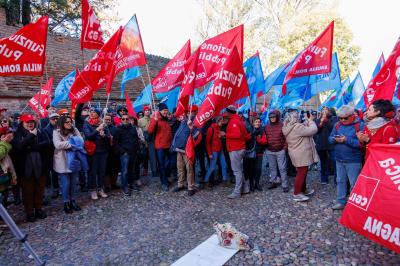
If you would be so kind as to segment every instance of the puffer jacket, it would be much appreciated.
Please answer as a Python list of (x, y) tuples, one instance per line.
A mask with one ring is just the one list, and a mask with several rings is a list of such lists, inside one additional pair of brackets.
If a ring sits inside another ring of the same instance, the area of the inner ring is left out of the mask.
[(286, 138), (288, 145), (288, 151), (292, 162), (295, 167), (301, 167), (308, 166), (319, 161), (319, 158), (316, 150), (315, 143), (313, 139), (313, 135), (317, 133), (318, 130), (315, 122), (311, 121), (310, 123), (306, 121), (307, 122), (301, 123), (292, 123), (284, 124), (282, 131)]
[(215, 123), (214, 123), (207, 129), (206, 138), (206, 149), (207, 153), (209, 156), (212, 155), (213, 152), (220, 152), (222, 149), (222, 144), (220, 136), (220, 130), (219, 126)]
[(172, 137), (172, 131), (167, 119), (168, 118), (161, 117), (157, 120), (156, 121), (153, 117), (150, 121), (150, 123), (148, 129), (148, 133), (151, 134), (155, 133), (155, 139), (154, 141), (155, 149), (169, 149), (171, 145)]
[(236, 114), (232, 115), (228, 123), (226, 131), (226, 143), (228, 152), (234, 151), (245, 150), (246, 148), (246, 142), (250, 140), (251, 136), (247, 131), (244, 123), (240, 116)]
[(266, 146), (266, 150), (274, 152), (278, 152), (284, 149), (287, 149), (287, 145), (285, 137), (282, 131), (283, 124), (280, 120), (280, 112), (276, 110), (275, 110), (271, 112), (277, 116), (277, 120), (275, 123), (271, 123), (271, 122), (265, 126), (265, 131), (268, 142)]

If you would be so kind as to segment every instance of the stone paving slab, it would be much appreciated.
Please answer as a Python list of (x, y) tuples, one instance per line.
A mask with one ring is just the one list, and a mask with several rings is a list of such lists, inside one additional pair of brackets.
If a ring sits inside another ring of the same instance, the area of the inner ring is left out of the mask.
[[(110, 197), (93, 202), (86, 194), (80, 194), (78, 201), (84, 209), (69, 216), (63, 213), (61, 200), (52, 201), (45, 209), (49, 215), (47, 219), (33, 223), (23, 223), (22, 206), (10, 206), (10, 213), (16, 220), (21, 229), (29, 234), (29, 241), (37, 253), (48, 261), (48, 265), (169, 265), (211, 236), (214, 232), (212, 225), (216, 221), (232, 223), (237, 229), (250, 236), (254, 249), (250, 251), (239, 252), (225, 265), (400, 265), (400, 255), (356, 234), (338, 224), (339, 212), (334, 212), (329, 208), (335, 196), (335, 189), (333, 185), (320, 185), (315, 172), (310, 172), (309, 182), (316, 192), (309, 203), (297, 203), (293, 201), (291, 193), (283, 193), (281, 188), (246, 195), (238, 200), (230, 200), (225, 197), (231, 192), (231, 188), (219, 186), (211, 190), (203, 190), (191, 197), (187, 196), (186, 192), (172, 193), (161, 193), (157, 180), (151, 180), (142, 192), (134, 193), (131, 198), (122, 198), (119, 191), (112, 192)], [(20, 244), (6, 228), (2, 227), (3, 232), (0, 238), (0, 265), (33, 265)]]

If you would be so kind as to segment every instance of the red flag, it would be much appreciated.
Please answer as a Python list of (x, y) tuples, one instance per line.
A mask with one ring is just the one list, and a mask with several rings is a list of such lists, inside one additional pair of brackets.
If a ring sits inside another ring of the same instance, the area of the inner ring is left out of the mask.
[(182, 84), (183, 79), (184, 75), (183, 71), (185, 62), (190, 56), (191, 50), (190, 45), (190, 41), (189, 39), (181, 49), (164, 67), (152, 81), (153, 88), (153, 92), (156, 93), (167, 92)]
[(190, 164), (193, 165), (194, 165), (195, 161), (195, 143), (192, 135), (190, 134), (185, 147), (185, 153), (188, 158)]
[(376, 144), (372, 144), (370, 150), (370, 154), (363, 168), (351, 193), (347, 204), (339, 221), (343, 225), (368, 238), (400, 254), (400, 145)]
[(137, 119), (138, 118), (133, 108), (131, 101), (130, 101), (128, 93), (125, 91), (126, 106), (128, 110), (128, 114), (133, 117)]
[(28, 101), (28, 105), (31, 107), (34, 112), (38, 114), (42, 118), (47, 117), (48, 115), (46, 108), (51, 102), (52, 87), (53, 83), (53, 78), (50, 78), (46, 84), (42, 87), (40, 91), (36, 94)]
[(328, 26), (313, 42), (309, 44), (307, 48), (300, 53), (295, 60), (290, 70), (286, 75), (283, 84), (282, 91), (283, 95), (286, 95), (286, 84), (290, 79), (298, 77), (305, 76), (327, 73), (331, 72), (332, 52), (333, 43), (334, 21), (332, 21)]
[(121, 27), (106, 43), (95, 55), (89, 62), (81, 72), (72, 85), (69, 94), (70, 101), (74, 100), (78, 103), (83, 103), (89, 101), (92, 97), (94, 92), (101, 88), (106, 82), (112, 84), (114, 76), (111, 74), (114, 68), (113, 68), (116, 56), (116, 51), (121, 37), (122, 31)]
[(205, 122), (213, 118), (215, 114), (219, 114), (221, 110), (230, 105), (235, 103), (238, 100), (249, 95), (248, 86), (242, 64), (242, 61), (238, 53), (236, 48), (234, 48), (233, 52), (224, 65), (217, 73), (216, 77), (209, 91), (207, 96), (200, 107), (197, 115), (194, 120), (194, 125), (199, 128), (203, 126)]
[(398, 77), (400, 73), (400, 37), (395, 46), (387, 60), (382, 67), (375, 77), (370, 81), (363, 95), (364, 99), (367, 109), (374, 100), (381, 99), (392, 100), (395, 90)]
[(82, 0), (82, 19), (81, 42), (81, 50), (85, 49), (100, 49), (104, 44), (103, 38), (103, 34), (100, 23), (92, 7), (89, 5), (88, 0)]
[[(145, 53), (140, 32), (139, 26), (135, 14), (131, 19), (125, 26), (123, 30), (119, 46), (117, 47), (116, 61), (114, 62), (110, 80), (112, 81), (117, 74), (129, 68), (145, 65), (146, 61)], [(108, 95), (111, 91), (112, 83), (108, 82), (106, 89)]]
[(46, 44), (47, 40), (48, 18), (47, 16), (43, 16), (34, 23), (29, 24), (19, 30), (14, 34), (6, 38), (0, 39), (0, 76), (14, 76), (19, 75), (38, 76), (42, 76), (46, 58)]
[(228, 31), (207, 40), (203, 42), (187, 61), (184, 68), (184, 72), (185, 74), (180, 93), (178, 103), (176, 114), (181, 115), (186, 111), (189, 100), (189, 96), (193, 94), (194, 89), (202, 86), (215, 79), (219, 70), (223, 67), (235, 48), (238, 50), (240, 61), (243, 59), (243, 24)]

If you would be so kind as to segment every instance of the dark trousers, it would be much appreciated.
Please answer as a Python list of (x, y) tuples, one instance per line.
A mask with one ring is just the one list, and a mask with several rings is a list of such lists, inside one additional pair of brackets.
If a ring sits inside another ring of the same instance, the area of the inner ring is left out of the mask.
[(260, 180), (262, 172), (263, 160), (263, 154), (261, 154), (256, 156), (255, 170), (254, 183), (255, 187), (260, 187)]
[(32, 214), (36, 208), (36, 210), (43, 208), (42, 207), (44, 194), (46, 181), (46, 177), (42, 176), (37, 179), (33, 177), (29, 178), (22, 178), (21, 180), (22, 194), (24, 207), (27, 214)]
[(298, 167), (296, 168), (297, 172), (295, 178), (294, 191), (294, 195), (305, 192), (306, 190), (306, 179), (308, 171), (308, 166), (303, 166), (305, 167)]
[(106, 170), (107, 161), (108, 153), (95, 153), (92, 157), (90, 168), (89, 177), (89, 189), (99, 189), (103, 188)]
[(167, 186), (169, 185), (168, 178), (170, 171), (170, 156), (169, 149), (157, 149), (156, 151), (158, 163), (159, 167), (161, 184)]
[(112, 151), (107, 158), (106, 175), (105, 182), (104, 186), (110, 189), (116, 187), (116, 183), (118, 175), (118, 171), (119, 172), (121, 167), (120, 164), (120, 160), (116, 159), (120, 156), (114, 153)]
[(148, 142), (148, 147), (149, 155), (150, 165), (153, 178), (154, 177), (159, 175), (159, 167), (157, 162), (158, 162), (157, 156), (154, 144), (154, 142)]
[(205, 158), (206, 152), (205, 145), (205, 141), (203, 141), (206, 138), (202, 138), (202, 140), (199, 144), (199, 145), (196, 146), (195, 151), (196, 160), (198, 161), (200, 168), (200, 174), (197, 175), (197, 179), (196, 177), (198, 183), (203, 182), (206, 174), (206, 171)]
[(329, 161), (328, 150), (321, 150), (317, 152), (320, 158), (321, 168), (320, 177), (320, 181), (328, 183), (329, 181), (328, 177), (329, 175)]
[(245, 180), (249, 180), (250, 184), (250, 188), (252, 191), (255, 187), (255, 179), (257, 163), (257, 159), (256, 157), (254, 158), (244, 158), (244, 163), (243, 168), (244, 166), (244, 172)]

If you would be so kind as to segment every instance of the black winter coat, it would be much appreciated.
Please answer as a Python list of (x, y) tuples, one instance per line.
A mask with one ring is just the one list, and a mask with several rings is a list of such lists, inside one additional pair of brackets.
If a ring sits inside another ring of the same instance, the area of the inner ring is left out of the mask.
[(134, 155), (138, 153), (139, 149), (139, 139), (136, 128), (130, 124), (126, 125), (120, 124), (117, 128), (114, 136), (113, 141), (114, 148), (117, 153), (121, 155), (125, 153), (127, 153), (130, 155)]

